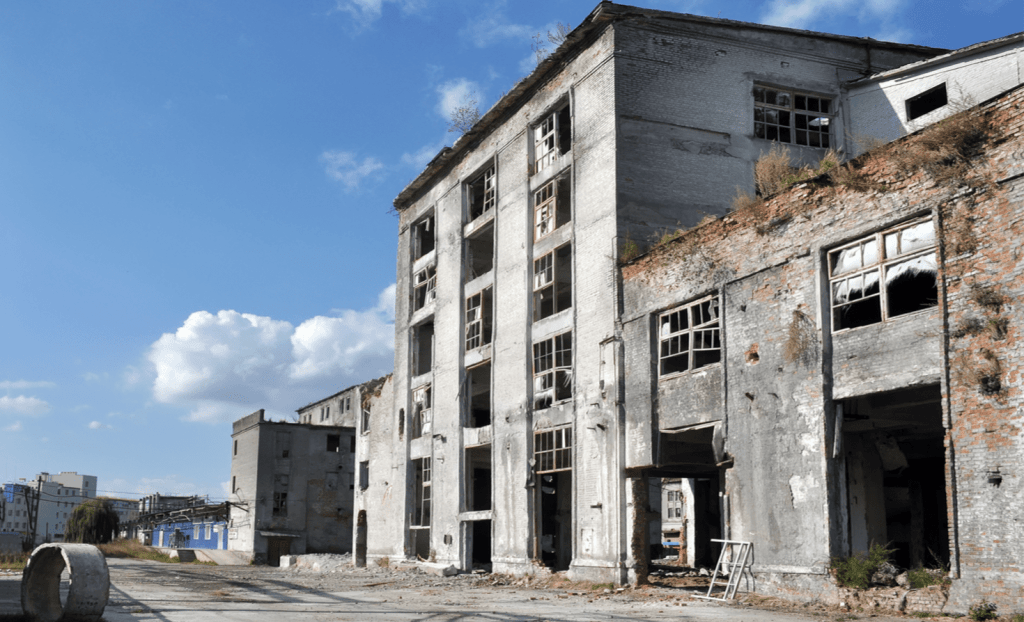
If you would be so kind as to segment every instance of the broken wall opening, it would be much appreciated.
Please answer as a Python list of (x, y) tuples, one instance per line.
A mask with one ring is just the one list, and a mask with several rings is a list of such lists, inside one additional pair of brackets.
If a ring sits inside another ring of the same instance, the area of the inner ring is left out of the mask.
[(534, 558), (555, 571), (567, 570), (572, 560), (572, 524), (573, 520), (572, 469), (572, 430), (568, 426), (551, 430), (539, 431), (534, 434), (535, 535)]
[(467, 420), (467, 427), (476, 428), (487, 426), (491, 424), (491, 363), (487, 362), (467, 370), (470, 399)]
[(465, 510), (472, 512), (490, 510), (492, 493), (491, 458), (491, 445), (485, 445), (465, 449), (466, 481), (466, 489)]
[(466, 239), (465, 281), (468, 282), (491, 271), (494, 265), (494, 226), (492, 222), (482, 227)]
[(412, 228), (412, 234), (413, 238), (412, 243), (414, 261), (426, 255), (434, 250), (435, 246), (435, 238), (434, 215), (431, 213), (414, 224)]
[(873, 542), (895, 549), (892, 562), (904, 568), (948, 566), (950, 556), (948, 519), (946, 500), (946, 469), (940, 386), (926, 386), (848, 399), (836, 404), (841, 413), (847, 481), (847, 497), (851, 553), (867, 551)]
[[(723, 538), (725, 517), (722, 510), (722, 497), (724, 493), (724, 469), (716, 458), (715, 441), (715, 424), (703, 424), (697, 427), (683, 430), (661, 431), (659, 437), (657, 468), (647, 470), (647, 476), (685, 480), (689, 480), (686, 487), (692, 498), (687, 504), (692, 503), (692, 515), (686, 517), (685, 525), (687, 530), (692, 530), (692, 548), (686, 544), (687, 565), (713, 567), (717, 561), (721, 546), (710, 540)], [(680, 529), (680, 538), (690, 539), (685, 530)]]

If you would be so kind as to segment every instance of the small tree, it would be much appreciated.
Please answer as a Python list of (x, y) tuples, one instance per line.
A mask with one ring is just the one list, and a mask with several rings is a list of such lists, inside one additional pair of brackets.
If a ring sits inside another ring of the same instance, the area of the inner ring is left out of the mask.
[(64, 542), (75, 542), (93, 544), (100, 544), (110, 542), (116, 534), (119, 522), (118, 515), (109, 501), (94, 499), (85, 502), (74, 509), (66, 524)]
[(461, 135), (469, 131), (479, 120), (481, 116), (475, 94), (470, 93), (454, 108), (450, 112), (448, 132), (457, 132)]

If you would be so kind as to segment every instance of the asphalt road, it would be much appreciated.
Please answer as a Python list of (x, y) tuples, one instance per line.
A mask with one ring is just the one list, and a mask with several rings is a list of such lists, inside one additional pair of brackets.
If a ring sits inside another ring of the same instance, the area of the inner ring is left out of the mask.
[[(475, 622), (479, 621), (564, 622), (659, 620), (669, 621), (798, 622), (867, 619), (868, 615), (850, 615), (820, 610), (809, 613), (764, 610), (738, 604), (711, 603), (691, 598), (692, 591), (669, 588), (595, 590), (590, 586), (539, 588), (518, 581), (487, 575), (462, 575), (446, 578), (429, 575), (413, 568), (346, 568), (329, 573), (267, 567), (184, 565), (110, 558), (111, 593), (103, 619), (108, 622), (202, 622), (211, 621), (268, 622), (286, 619), (290, 622), (333, 621), (376, 622)], [(20, 613), (18, 575), (0, 575), (0, 622), (6, 614)], [(899, 619), (871, 615), (872, 622), (894, 621)]]

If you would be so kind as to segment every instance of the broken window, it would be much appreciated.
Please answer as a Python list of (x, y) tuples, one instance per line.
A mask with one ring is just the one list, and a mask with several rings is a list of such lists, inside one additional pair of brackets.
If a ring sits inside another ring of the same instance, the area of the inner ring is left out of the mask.
[(494, 226), (493, 221), (466, 238), (465, 282), (468, 282), (491, 271), (494, 265)]
[(534, 174), (538, 173), (557, 160), (559, 156), (568, 152), (571, 146), (571, 121), (568, 102), (545, 117), (538, 125), (533, 128), (534, 140)]
[(829, 259), (833, 330), (853, 328), (881, 322), (897, 316), (936, 306), (938, 301), (936, 241), (934, 222), (928, 217), (877, 233), (830, 252)]
[(559, 428), (534, 433), (534, 469), (536, 473), (545, 473), (572, 469), (572, 431), (570, 425)]
[(286, 474), (275, 474), (272, 513), (273, 516), (287, 516), (287, 491), (290, 477)]
[(827, 148), (831, 147), (830, 128), (834, 112), (831, 99), (814, 95), (804, 94), (770, 87), (755, 85), (753, 90), (754, 102), (754, 131), (757, 138), (812, 147)]
[(533, 345), (533, 409), (544, 409), (559, 401), (570, 399), (572, 395), (573, 372), (572, 367), (572, 333), (569, 331), (539, 342)]
[(359, 464), (359, 486), (360, 490), (367, 490), (369, 483), (369, 461), (361, 461)]
[(470, 222), (492, 209), (496, 203), (496, 186), (495, 169), (493, 165), (485, 170), (482, 174), (467, 184), (468, 218)]
[(413, 328), (413, 375), (416, 376), (431, 372), (432, 366), (433, 340), (434, 334), (434, 325), (432, 321), (427, 321)]
[(351, 409), (351, 395), (345, 397), (340, 401), (341, 407), (343, 412), (349, 412)]
[(434, 217), (433, 212), (414, 224), (412, 228), (412, 233), (413, 259), (414, 261), (424, 256), (433, 251), (435, 246)]
[(326, 451), (331, 452), (340, 453), (340, 449), (341, 445), (340, 435), (332, 435), (330, 434), (326, 436)]
[(659, 318), (659, 376), (665, 376), (697, 369), (719, 362), (721, 358), (720, 324), (719, 317), (719, 302), (717, 297), (711, 296), (661, 314)]
[(329, 419), (330, 415), (330, 407), (328, 406), (326, 407), (321, 407), (319, 413), (320, 411), (320, 420), (321, 422)]
[(420, 437), (429, 430), (429, 426), (431, 422), (431, 406), (432, 402), (431, 389), (431, 385), (427, 384), (413, 391), (413, 416), (411, 424), (411, 433), (410, 437), (414, 439)]
[(491, 366), (489, 362), (474, 367), (467, 370), (468, 379), (469, 403), (467, 426), (473, 428), (477, 428), (491, 425)]
[(276, 449), (275, 453), (278, 458), (289, 458), (290, 452), (290, 446), (291, 436), (290, 432), (277, 432), (275, 437)]
[(534, 217), (535, 239), (538, 240), (548, 235), (571, 220), (571, 175), (567, 172), (545, 184), (534, 193)]
[(534, 322), (572, 307), (572, 253), (571, 244), (566, 244), (534, 261), (534, 277), (533, 316)]
[(945, 82), (905, 101), (907, 120), (913, 120), (939, 108), (945, 106), (948, 102), (946, 84)]
[(368, 404), (367, 406), (362, 408), (361, 417), (361, 433), (365, 434), (369, 432), (370, 428), (370, 422), (371, 410)]
[(412, 526), (417, 527), (429, 527), (431, 518), (431, 463), (428, 457), (413, 460), (415, 475), (414, 491), (415, 495), (415, 502)]
[(418, 310), (435, 300), (436, 290), (436, 266), (430, 265), (416, 273), (414, 277), (414, 311)]
[(492, 312), (492, 288), (486, 288), (480, 292), (468, 297), (466, 301), (466, 334), (465, 347), (468, 352), (491, 342)]

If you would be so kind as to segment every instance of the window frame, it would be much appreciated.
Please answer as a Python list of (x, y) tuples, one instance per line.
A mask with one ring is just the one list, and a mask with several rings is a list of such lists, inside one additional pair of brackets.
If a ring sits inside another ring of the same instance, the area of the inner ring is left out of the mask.
[(427, 528), (431, 526), (432, 510), (432, 477), (431, 473), (432, 467), (432, 458), (428, 456), (420, 458), (413, 459), (415, 474), (414, 480), (416, 485), (414, 509), (410, 527), (417, 528)]
[[(571, 149), (572, 114), (569, 99), (564, 99), (547, 112), (539, 122), (531, 126), (532, 167), (531, 174), (537, 174), (546, 169), (557, 162), (559, 158)], [(569, 126), (568, 130), (569, 134), (566, 141), (563, 126), (567, 121)]]
[(534, 473), (539, 474), (545, 474), (573, 470), (573, 463), (572, 454), (573, 450), (572, 425), (567, 425), (535, 431), (533, 435), (533, 445)]
[[(466, 297), (465, 308), (465, 339), (464, 343), (465, 351), (469, 352), (490, 344), (492, 340), (493, 320), (493, 293), (492, 288), (488, 287)], [(479, 300), (479, 304), (473, 306), (474, 300)]]
[[(758, 139), (817, 149), (827, 149), (836, 147), (836, 142), (832, 135), (832, 127), (838, 116), (836, 109), (837, 96), (824, 95), (791, 88), (759, 83), (754, 83), (751, 93), (753, 108), (754, 137)], [(788, 96), (788, 104), (770, 103), (765, 91), (772, 91)], [(827, 128), (824, 132), (812, 127), (814, 121), (823, 118), (828, 119)], [(798, 116), (806, 118), (805, 127), (799, 128)], [(815, 100), (819, 110), (812, 110), (809, 100)], [(829, 110), (824, 112), (820, 110), (822, 102), (827, 102)], [(818, 136), (818, 145), (811, 144), (811, 135)], [(777, 121), (770, 121), (768, 113), (774, 111)], [(805, 132), (804, 142), (799, 141), (799, 132)], [(788, 115), (788, 120), (784, 125), (781, 121), (783, 114)], [(789, 140), (783, 140), (783, 130), (789, 133)], [(803, 98), (804, 107), (798, 107), (798, 98)], [(769, 128), (776, 128), (773, 138)]]
[(428, 383), (415, 388), (412, 393), (412, 415), (413, 419), (410, 423), (410, 439), (422, 438), (426, 426), (432, 423), (432, 383)]
[(413, 275), (413, 312), (418, 311), (433, 302), (436, 298), (436, 265), (432, 263), (424, 267)]
[[(431, 208), (414, 222), (410, 227), (412, 252), (412, 258), (414, 262), (434, 251), (437, 246), (437, 231), (435, 210)], [(429, 249), (424, 250), (423, 237), (420, 227), (425, 227), (424, 230), (430, 234), (432, 240)]]
[[(483, 217), (496, 207), (497, 196), (496, 175), (496, 165), (492, 160), (478, 175), (474, 175), (465, 185), (466, 189), (466, 207), (467, 211), (466, 222), (472, 222)], [(482, 184), (482, 198), (478, 213), (474, 214), (475, 210), (474, 200), (475, 188), (478, 184)]]
[[(655, 331), (657, 342), (657, 373), (659, 380), (690, 374), (721, 364), (722, 358), (722, 321), (721, 304), (717, 293), (713, 293), (661, 312), (657, 316)], [(675, 340), (679, 343), (683, 342), (683, 337), (687, 337), (685, 350), (687, 357), (686, 369), (665, 372), (665, 361), (681, 356), (683, 349), (665, 355), (665, 344)], [(686, 327), (671, 332), (671, 318), (669, 322), (670, 330), (668, 334), (663, 334), (666, 318), (682, 312), (686, 312)], [(709, 303), (709, 310), (714, 309), (714, 314), (706, 321), (695, 323), (693, 310)], [(697, 352), (718, 352), (718, 360), (696, 365)], [(717, 347), (695, 347), (697, 333), (701, 334), (702, 339), (706, 336), (711, 338), (713, 343), (717, 340)]]
[[(938, 306), (938, 295), (933, 303), (915, 310), (894, 314), (890, 311), (890, 299), (887, 289), (888, 274), (891, 267), (932, 255), (936, 282), (936, 293), (938, 294), (938, 229), (932, 214), (903, 221), (895, 225), (882, 229), (827, 250), (825, 260), (828, 282), (829, 318), (833, 334), (886, 323), (907, 316), (931, 310)], [(873, 322), (852, 326), (837, 328), (837, 313), (842, 307), (850, 308), (854, 305), (878, 297), (879, 320)], [(864, 278), (873, 272), (877, 275), (877, 292), (867, 296), (862, 295), (865, 287), (861, 287), (861, 298), (849, 299), (837, 306), (836, 301), (837, 285)], [(923, 224), (931, 225), (931, 244), (906, 251), (901, 250), (904, 232)], [(836, 274), (835, 260), (845, 251), (856, 247), (861, 247), (859, 268)], [(876, 259), (869, 264), (864, 262), (866, 244), (874, 243)], [(890, 256), (886, 241), (888, 236), (894, 236), (897, 247), (894, 255)]]
[[(533, 322), (538, 321), (572, 308), (573, 304), (572, 278), (573, 265), (572, 242), (560, 246), (533, 260)], [(546, 315), (541, 315), (543, 292), (550, 289), (552, 311)], [(563, 307), (558, 304), (561, 298), (560, 287), (564, 285), (569, 288), (568, 299), (568, 304)], [(568, 262), (568, 267), (563, 266), (564, 262)], [(567, 275), (567, 279), (559, 278)]]
[[(534, 342), (532, 349), (532, 410), (542, 410), (573, 399), (574, 392), (573, 330), (568, 330)], [(550, 393), (550, 399), (545, 406), (538, 406), (539, 401)], [(559, 381), (563, 377), (563, 385), (560, 392)]]

